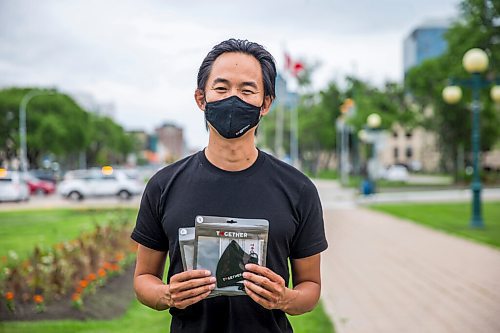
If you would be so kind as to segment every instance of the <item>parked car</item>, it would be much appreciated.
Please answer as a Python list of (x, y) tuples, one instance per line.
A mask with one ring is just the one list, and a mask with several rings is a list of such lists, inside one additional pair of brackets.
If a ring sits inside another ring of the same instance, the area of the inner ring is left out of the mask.
[(144, 183), (134, 178), (129, 176), (124, 172), (120, 170), (114, 170), (110, 167), (104, 167), (103, 169), (79, 170), (75, 170), (67, 172), (63, 180), (58, 186), (58, 192), (63, 196), (75, 200), (81, 200), (87, 197), (112, 196), (117, 196), (123, 199), (127, 199), (135, 195), (141, 194), (144, 187)]
[(20, 172), (14, 171), (8, 171), (4, 169), (0, 169), (0, 201), (16, 201), (16, 202), (29, 200), (30, 196), (28, 185), (26, 183)]
[(390, 165), (385, 171), (382, 176), (382, 178), (391, 181), (395, 181), (404, 182), (408, 181), (409, 175), (408, 170), (405, 166), (399, 165)]
[(43, 180), (40, 179), (32, 175), (27, 175), (25, 179), (27, 184), (29, 188), (30, 194), (42, 194), (46, 195), (54, 193), (56, 188), (55, 183), (51, 181)]
[(58, 178), (59, 174), (51, 170), (41, 169), (33, 169), (29, 171), (31, 175), (39, 179), (44, 181), (51, 182), (55, 185), (60, 178)]

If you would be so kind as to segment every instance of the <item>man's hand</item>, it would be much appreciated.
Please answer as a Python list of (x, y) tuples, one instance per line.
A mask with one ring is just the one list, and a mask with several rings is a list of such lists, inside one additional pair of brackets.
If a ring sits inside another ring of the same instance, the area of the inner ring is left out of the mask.
[(155, 309), (160, 310), (172, 307), (183, 309), (206, 298), (215, 287), (215, 277), (210, 277), (211, 273), (206, 270), (192, 270), (176, 274), (172, 276), (168, 285), (162, 285), (160, 288), (160, 296), (156, 304)]
[(268, 268), (253, 264), (247, 264), (245, 267), (248, 271), (243, 273), (245, 289), (246, 292), (253, 300), (267, 309), (279, 309), (285, 311), (287, 306), (296, 296), (297, 291), (291, 290), (286, 287), (284, 279), (279, 275), (275, 273)]

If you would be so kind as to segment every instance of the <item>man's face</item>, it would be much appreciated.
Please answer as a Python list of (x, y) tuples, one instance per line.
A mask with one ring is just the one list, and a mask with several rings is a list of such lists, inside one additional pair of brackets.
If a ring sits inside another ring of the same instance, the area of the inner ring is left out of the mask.
[(261, 65), (257, 59), (250, 55), (242, 53), (232, 52), (227, 52), (219, 56), (214, 62), (209, 76), (207, 82), (204, 93), (198, 90), (196, 91), (195, 96), (197, 103), (201, 110), (205, 110), (205, 102), (212, 102), (224, 99), (235, 95), (244, 101), (255, 106), (262, 107), (261, 115), (265, 115), (269, 110), (271, 103), (271, 97), (264, 98), (264, 89)]

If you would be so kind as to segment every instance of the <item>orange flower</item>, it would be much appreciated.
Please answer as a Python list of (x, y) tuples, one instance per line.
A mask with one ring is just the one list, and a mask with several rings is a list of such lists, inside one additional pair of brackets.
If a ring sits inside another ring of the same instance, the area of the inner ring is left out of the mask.
[(8, 302), (9, 301), (13, 300), (14, 296), (14, 293), (9, 291), (10, 292), (6, 292), (5, 294), (5, 298)]
[(114, 271), (118, 271), (119, 269), (119, 265), (115, 264), (112, 264), (111, 266), (111, 270)]
[(96, 278), (96, 274), (92, 273), (90, 273), (87, 277), (87, 278), (89, 281), (93, 281), (96, 280), (97, 276)]
[(118, 252), (120, 253), (117, 253), (115, 257), (116, 261), (120, 261), (124, 259), (125, 256), (124, 255), (122, 252)]
[(106, 270), (110, 270), (111, 268), (111, 264), (110, 262), (106, 262), (103, 264), (103, 268)]
[(101, 277), (101, 278), (106, 276), (106, 271), (102, 268), (98, 270), (98, 276)]
[(44, 299), (42, 295), (37, 294), (33, 296), (33, 299), (36, 304), (40, 304), (44, 302)]
[(80, 293), (74, 293), (72, 296), (72, 301), (76, 302), (80, 300), (81, 298), (81, 297)]
[(84, 280), (82, 280), (79, 282), (79, 286), (84, 289), (85, 288), (88, 286), (88, 281)]

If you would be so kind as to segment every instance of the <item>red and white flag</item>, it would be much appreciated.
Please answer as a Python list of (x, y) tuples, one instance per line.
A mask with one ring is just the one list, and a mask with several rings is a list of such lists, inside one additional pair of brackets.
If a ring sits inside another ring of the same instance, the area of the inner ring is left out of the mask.
[(298, 76), (300, 72), (304, 70), (304, 64), (299, 60), (293, 60), (287, 52), (285, 52), (285, 70), (295, 77), (297, 77)]

